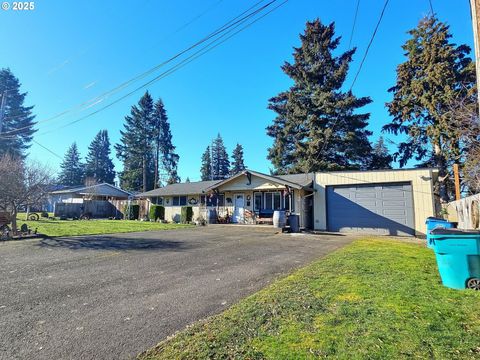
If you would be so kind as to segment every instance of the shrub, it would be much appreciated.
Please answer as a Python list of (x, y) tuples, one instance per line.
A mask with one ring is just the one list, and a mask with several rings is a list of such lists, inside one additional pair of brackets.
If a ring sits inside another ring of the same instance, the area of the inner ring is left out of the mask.
[(155, 221), (160, 220), (164, 220), (165, 218), (165, 208), (163, 207), (164, 206), (151, 204), (149, 212), (149, 217), (150, 219)]
[(193, 213), (193, 208), (190, 206), (183, 206), (181, 209), (181, 222), (184, 223), (188, 223), (192, 221)]
[(138, 204), (131, 204), (130, 206), (126, 205), (125, 204), (124, 211), (124, 218), (128, 220), (138, 220), (140, 207)]
[(48, 218), (49, 216), (48, 212), (44, 211), (41, 212), (41, 217), (44, 218)]

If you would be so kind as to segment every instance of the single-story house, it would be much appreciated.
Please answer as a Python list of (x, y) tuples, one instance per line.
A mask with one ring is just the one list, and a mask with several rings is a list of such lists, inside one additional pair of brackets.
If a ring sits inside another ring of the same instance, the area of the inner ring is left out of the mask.
[(133, 198), (133, 194), (108, 183), (94, 184), (96, 185), (71, 187), (50, 192), (48, 201), (51, 207), (51, 211), (57, 216), (78, 217), (84, 213), (89, 213), (94, 217), (121, 217), (122, 207), (129, 199)]
[(182, 206), (192, 206), (195, 220), (200, 217), (206, 219), (209, 209), (216, 208), (219, 216), (227, 216), (235, 223), (255, 223), (258, 218), (277, 210), (282, 210), (299, 215), (300, 227), (322, 231), (349, 232), (390, 235), (425, 235), (425, 218), (435, 215), (437, 207), (434, 195), (434, 183), (438, 177), (438, 171), (434, 169), (403, 169), (399, 170), (349, 171), (308, 173), (272, 176), (254, 171), (246, 170), (225, 180), (192, 182), (173, 184), (137, 195), (153, 204), (163, 205), (165, 209), (165, 219), (178, 221)]

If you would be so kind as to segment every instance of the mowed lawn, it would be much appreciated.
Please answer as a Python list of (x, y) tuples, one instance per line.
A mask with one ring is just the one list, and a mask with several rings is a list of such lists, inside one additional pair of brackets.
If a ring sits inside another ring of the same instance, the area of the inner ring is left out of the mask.
[(37, 221), (24, 221), (24, 215), (20, 214), (17, 226), (19, 227), (25, 222), (33, 232), (37, 228), (37, 233), (52, 237), (64, 236), (87, 235), (93, 235), (115, 233), (138, 232), (143, 231), (166, 230), (188, 227), (193, 225), (181, 224), (165, 224), (156, 222), (152, 222), (125, 220), (67, 220), (49, 219), (41, 218)]
[(465, 359), (480, 358), (480, 293), (469, 290), (457, 291), (443, 287), (438, 276), (433, 252), (418, 244), (389, 239), (373, 238), (360, 240), (300, 270), (242, 301), (221, 314), (190, 327), (145, 353), (140, 355), (140, 359), (310, 359), (325, 357), (343, 359), (404, 359), (408, 358), (425, 359)]

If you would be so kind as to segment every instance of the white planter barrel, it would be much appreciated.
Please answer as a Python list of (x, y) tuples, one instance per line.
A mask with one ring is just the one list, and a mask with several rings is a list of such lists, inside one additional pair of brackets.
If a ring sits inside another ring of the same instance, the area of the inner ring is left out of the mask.
[(276, 228), (284, 228), (286, 225), (286, 212), (282, 210), (275, 210), (273, 214), (273, 226)]

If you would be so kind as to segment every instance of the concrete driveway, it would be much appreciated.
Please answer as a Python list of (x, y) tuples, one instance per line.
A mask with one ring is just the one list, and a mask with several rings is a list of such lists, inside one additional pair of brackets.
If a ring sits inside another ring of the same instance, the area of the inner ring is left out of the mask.
[(353, 237), (336, 235), (299, 235), (279, 234), (269, 227), (217, 226), (168, 231), (50, 239), (0, 243), (0, 359), (128, 359), (195, 321), (220, 312), (242, 298), (260, 289), (276, 278), (291, 271), (350, 242)]

